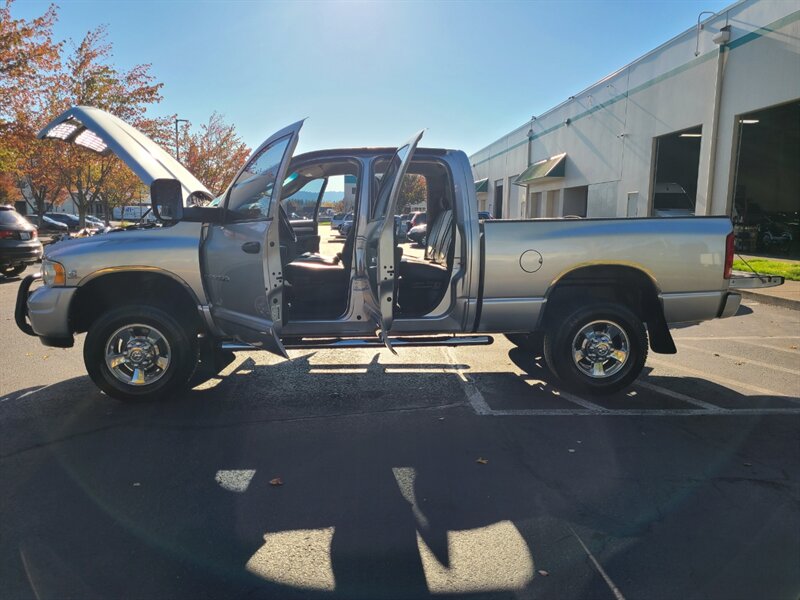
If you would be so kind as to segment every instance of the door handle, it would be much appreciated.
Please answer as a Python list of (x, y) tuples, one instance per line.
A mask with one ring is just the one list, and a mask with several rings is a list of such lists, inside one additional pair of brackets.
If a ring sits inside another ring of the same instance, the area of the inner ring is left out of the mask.
[(261, 251), (261, 246), (259, 242), (255, 241), (251, 241), (249, 242), (245, 242), (241, 247), (244, 252), (252, 254), (257, 254)]

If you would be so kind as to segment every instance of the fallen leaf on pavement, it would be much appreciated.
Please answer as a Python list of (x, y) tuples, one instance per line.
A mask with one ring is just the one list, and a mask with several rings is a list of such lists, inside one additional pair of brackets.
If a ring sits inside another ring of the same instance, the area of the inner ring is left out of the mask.
[(481, 457), (480, 457), (475, 461), (478, 463), (483, 465), (488, 464), (489, 460)]
[(281, 477), (277, 477), (271, 480), (270, 480), (269, 484), (273, 486), (279, 486), (283, 485), (283, 481)]
[(798, 349), (798, 346), (796, 345), (792, 345), (788, 347), (791, 349), (796, 350)]
[(539, 570), (538, 572), (540, 575), (545, 577), (549, 575), (549, 572), (545, 570)]
[(715, 358), (716, 357), (717, 357), (721, 356), (717, 353), (714, 353)]

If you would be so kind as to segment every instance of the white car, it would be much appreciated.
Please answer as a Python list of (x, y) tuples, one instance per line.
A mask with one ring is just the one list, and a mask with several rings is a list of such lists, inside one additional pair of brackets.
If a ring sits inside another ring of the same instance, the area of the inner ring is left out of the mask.
[(339, 230), (341, 226), (344, 222), (349, 220), (352, 221), (353, 219), (353, 213), (338, 213), (332, 217), (331, 222), (331, 229)]

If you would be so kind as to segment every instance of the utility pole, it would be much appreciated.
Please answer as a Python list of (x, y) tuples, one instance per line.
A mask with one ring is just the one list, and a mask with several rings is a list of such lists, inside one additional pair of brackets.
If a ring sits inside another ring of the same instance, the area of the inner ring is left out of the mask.
[(189, 121), (185, 119), (180, 119), (176, 117), (175, 120), (175, 140), (176, 148), (175, 146), (176, 160), (180, 161), (179, 160), (179, 122), (188, 123)]

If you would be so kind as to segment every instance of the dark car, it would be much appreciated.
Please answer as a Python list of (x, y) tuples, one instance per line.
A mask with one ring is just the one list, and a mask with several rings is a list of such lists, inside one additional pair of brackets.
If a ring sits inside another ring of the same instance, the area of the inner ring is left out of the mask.
[(423, 223), (423, 224), (413, 227), (409, 230), (407, 234), (407, 238), (411, 241), (421, 246), (425, 246), (427, 241), (427, 224)]
[(26, 215), (25, 217), (31, 224), (35, 226), (40, 234), (55, 235), (68, 233), (69, 229), (67, 225), (44, 215), (42, 217), (42, 224), (37, 226), (38, 218), (36, 215)]
[(493, 217), (490, 212), (486, 211), (480, 211), (479, 210), (478, 215), (479, 220), (491, 220), (494, 218)]
[(8, 206), (0, 206), (0, 274), (9, 277), (13, 277), (21, 273), (29, 265), (34, 263), (42, 257), (42, 245), (38, 238), (37, 229), (31, 224), (12, 207)]
[[(71, 232), (75, 232), (80, 230), (79, 219), (77, 215), (66, 213), (57, 213), (51, 212), (45, 214), (45, 216), (62, 223), (66, 224)], [(96, 231), (105, 226), (103, 225), (99, 225), (87, 218), (85, 222), (85, 229), (92, 231)]]

